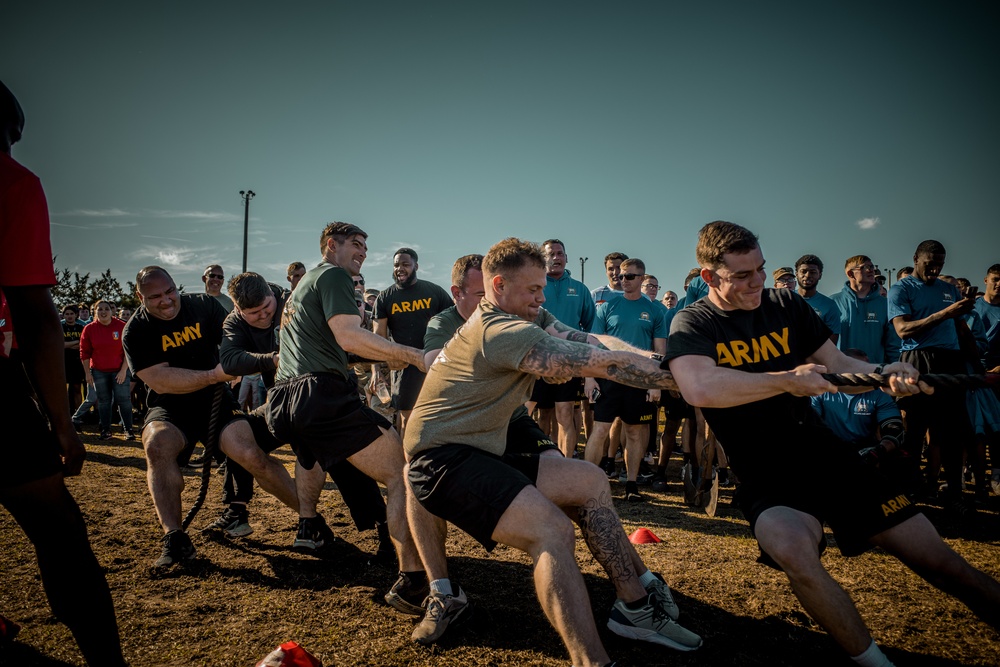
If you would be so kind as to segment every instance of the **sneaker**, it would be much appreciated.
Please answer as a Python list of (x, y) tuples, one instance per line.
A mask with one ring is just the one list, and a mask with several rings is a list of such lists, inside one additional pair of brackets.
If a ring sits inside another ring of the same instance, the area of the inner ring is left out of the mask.
[(125, 429), (125, 441), (136, 441), (137, 437), (136, 433), (131, 429)]
[(101, 431), (101, 432), (98, 438), (99, 441), (109, 441), (113, 439), (112, 433), (109, 431)]
[(944, 512), (947, 519), (957, 522), (963, 522), (973, 520), (977, 514), (976, 509), (959, 497), (946, 502), (944, 506)]
[(613, 460), (605, 456), (600, 465), (600, 466), (605, 473), (608, 479), (613, 481), (617, 479), (618, 474)]
[(660, 574), (654, 572), (653, 574), (657, 580), (645, 587), (647, 593), (655, 595), (658, 603), (671, 619), (675, 621), (679, 618), (679, 608), (673, 598), (672, 593)]
[(720, 487), (727, 488), (734, 487), (735, 483), (731, 474), (728, 468), (724, 467), (718, 469), (717, 473), (718, 477), (718, 483)]
[(468, 600), (464, 591), (458, 586), (458, 596), (431, 593), (425, 601), (426, 611), (422, 619), (416, 626), (412, 634), (413, 641), (423, 645), (429, 645), (437, 641), (444, 633), (450, 624), (456, 620), (469, 606)]
[(178, 529), (168, 532), (162, 539), (163, 545), (161, 555), (154, 563), (154, 567), (166, 567), (195, 557), (196, 551), (188, 535), (183, 531)]
[(82, 433), (83, 429), (83, 423), (79, 421), (73, 420), (73, 424), (74, 428), (77, 433)]
[(384, 598), (387, 604), (403, 613), (419, 616), (423, 616), (425, 612), (424, 603), (429, 597), (429, 584), (425, 578), (419, 585), (415, 584), (406, 573), (400, 572), (398, 578)]
[(633, 502), (640, 502), (644, 500), (643, 496), (639, 492), (636, 482), (626, 482), (625, 493), (626, 500)]
[(645, 605), (635, 610), (629, 609), (621, 598), (615, 601), (608, 620), (608, 628), (614, 633), (626, 638), (637, 639), (669, 647), (681, 651), (694, 651), (703, 644), (700, 637), (679, 625), (676, 621), (672, 620), (658, 600), (656, 593), (651, 593), (648, 597)]
[(202, 533), (222, 533), (231, 538), (243, 537), (252, 534), (254, 529), (250, 526), (248, 512), (245, 507), (238, 507), (230, 506), (213, 522), (209, 524), (202, 529)]
[(666, 476), (663, 474), (658, 474), (653, 477), (651, 484), (652, 491), (657, 492), (665, 492), (668, 486)]
[(333, 536), (332, 532), (321, 515), (317, 515), (316, 517), (299, 519), (297, 534), (293, 542), (292, 548), (296, 550), (307, 552), (314, 552), (324, 546)]

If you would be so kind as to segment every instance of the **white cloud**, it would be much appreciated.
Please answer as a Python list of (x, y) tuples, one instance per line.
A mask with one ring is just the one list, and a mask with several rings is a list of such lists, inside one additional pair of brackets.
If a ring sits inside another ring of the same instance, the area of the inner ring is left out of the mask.
[(857, 221), (855, 224), (857, 225), (859, 229), (865, 231), (873, 229), (880, 224), (880, 218), (876, 217), (867, 217)]
[(242, 216), (235, 213), (220, 211), (181, 210), (139, 209), (135, 211), (124, 210), (116, 207), (101, 209), (75, 209), (58, 215), (63, 216), (99, 217), (103, 218), (128, 216), (141, 218), (146, 217), (172, 219), (189, 219), (210, 222), (225, 222), (242, 221)]
[(109, 209), (78, 209), (62, 214), (63, 215), (93, 217), (120, 217), (130, 215), (130, 213), (118, 208), (111, 208)]

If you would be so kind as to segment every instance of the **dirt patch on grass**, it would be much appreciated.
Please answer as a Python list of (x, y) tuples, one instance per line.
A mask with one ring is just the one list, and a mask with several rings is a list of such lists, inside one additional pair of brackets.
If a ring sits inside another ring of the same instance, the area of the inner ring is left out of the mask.
[[(530, 562), (522, 553), (501, 546), (490, 555), (464, 534), (452, 528), (448, 544), (451, 572), (469, 593), (476, 611), (429, 650), (409, 641), (415, 618), (396, 613), (381, 598), (395, 578), (395, 570), (366, 564), (375, 547), (374, 531), (357, 534), (337, 491), (325, 492), (319, 507), (340, 539), (317, 558), (290, 551), (297, 518), (275, 500), (259, 491), (250, 508), (254, 534), (239, 540), (213, 541), (197, 531), (220, 513), (221, 477), (213, 477), (209, 499), (191, 531), (199, 558), (162, 576), (149, 566), (159, 553), (159, 529), (145, 485), (145, 463), (140, 446), (117, 438), (108, 445), (85, 433), (89, 456), (83, 475), (67, 482), (87, 518), (92, 544), (112, 588), (126, 657), (133, 666), (250, 666), (284, 641), (296, 640), (329, 665), (550, 666), (569, 664), (566, 652), (540, 610), (532, 587)], [(683, 613), (681, 623), (702, 635), (706, 645), (690, 655), (616, 637), (603, 626), (615, 594), (581, 541), (577, 552), (601, 636), (611, 656), (626, 665), (805, 665), (850, 664), (828, 637), (804, 613), (781, 574), (755, 562), (758, 551), (740, 514), (729, 505), (730, 491), (722, 491), (718, 516), (711, 518), (684, 505), (675, 470), (667, 493), (646, 492), (647, 503), (625, 503), (620, 484), (611, 485), (627, 532), (646, 526), (664, 541), (638, 547), (649, 568), (662, 573), (675, 592)], [(1000, 636), (952, 598), (938, 592), (886, 554), (876, 551), (848, 560), (831, 548), (823, 561), (853, 597), (879, 643), (897, 664), (933, 667), (998, 664)], [(83, 661), (68, 630), (54, 619), (45, 601), (31, 547), (8, 513), (0, 511), (0, 612), (24, 626), (17, 642), (0, 645), (0, 665), (35, 666), (80, 665)], [(995, 577), (1000, 576), (1000, 498), (991, 497), (976, 529), (960, 533), (941, 523), (949, 544), (973, 564)], [(198, 476), (189, 470), (183, 501), (187, 509), (196, 497)], [(291, 469), (293, 454), (285, 447), (275, 455)], [(939, 521), (938, 509), (930, 506), (928, 516)]]

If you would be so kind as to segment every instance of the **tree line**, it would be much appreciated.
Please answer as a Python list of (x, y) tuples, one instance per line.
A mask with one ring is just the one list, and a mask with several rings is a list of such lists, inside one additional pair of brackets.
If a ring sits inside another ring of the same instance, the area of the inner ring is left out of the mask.
[[(102, 299), (114, 303), (117, 308), (127, 308), (135, 311), (140, 305), (134, 281), (126, 281), (124, 288), (117, 278), (113, 276), (110, 267), (93, 280), (89, 272), (82, 275), (78, 272), (73, 272), (68, 269), (59, 269), (56, 265), (55, 270), (57, 282), (51, 289), (52, 298), (59, 310), (67, 305), (84, 303), (92, 306), (97, 301)], [(182, 293), (185, 289), (181, 284), (177, 289)]]

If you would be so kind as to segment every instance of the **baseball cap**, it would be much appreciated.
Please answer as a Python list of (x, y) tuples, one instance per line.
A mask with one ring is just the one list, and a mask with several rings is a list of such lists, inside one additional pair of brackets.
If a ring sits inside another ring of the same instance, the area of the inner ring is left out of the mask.
[(787, 275), (794, 277), (795, 273), (793, 269), (789, 267), (782, 267), (773, 271), (773, 279), (776, 281)]

